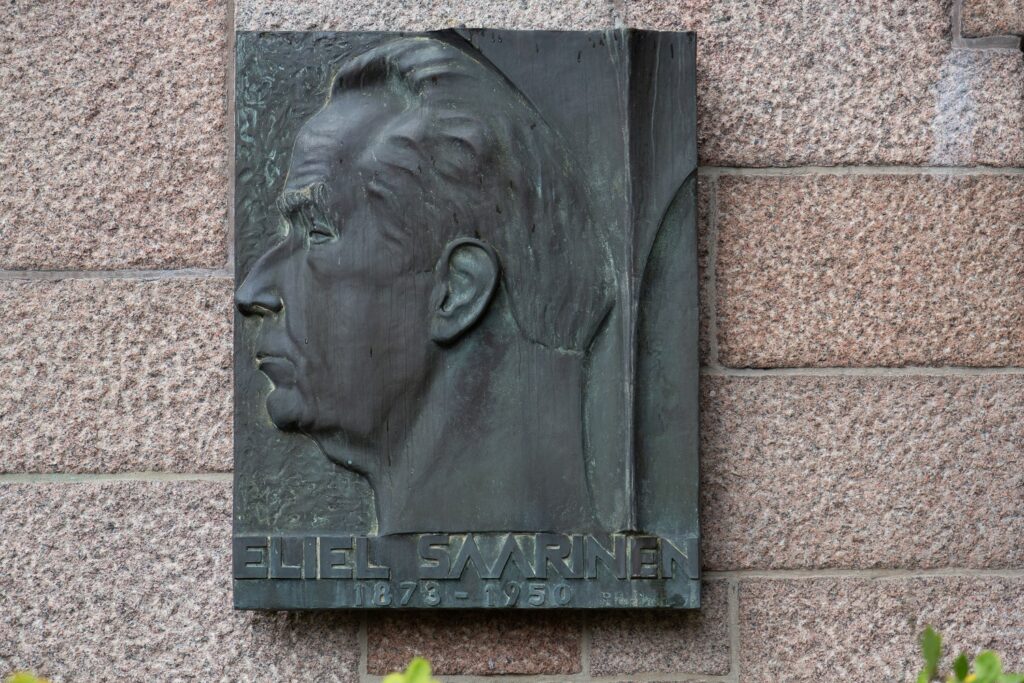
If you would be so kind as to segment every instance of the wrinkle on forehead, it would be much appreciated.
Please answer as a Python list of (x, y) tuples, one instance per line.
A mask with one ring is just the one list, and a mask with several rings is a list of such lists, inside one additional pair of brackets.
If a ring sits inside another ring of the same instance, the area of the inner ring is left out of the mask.
[(291, 157), (285, 191), (296, 191), (316, 183), (322, 183), (333, 177), (341, 166), (355, 162), (358, 155), (363, 153), (393, 116), (394, 98), (387, 96), (386, 91), (376, 88), (368, 92), (355, 91), (332, 100), (301, 127), (295, 141)]

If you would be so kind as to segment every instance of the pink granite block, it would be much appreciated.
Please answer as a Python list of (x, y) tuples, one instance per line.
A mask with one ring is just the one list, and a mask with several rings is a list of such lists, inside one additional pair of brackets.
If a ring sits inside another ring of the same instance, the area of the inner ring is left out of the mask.
[(1024, 34), (1024, 0), (963, 0), (962, 17), (962, 30), (964, 35), (970, 37), (980, 37), (996, 35), (1019, 34)]
[(702, 364), (706, 365), (711, 360), (711, 322), (715, 303), (712, 285), (713, 272), (710, 268), (711, 248), (713, 237), (711, 223), (711, 200), (714, 189), (715, 181), (702, 174), (698, 179), (697, 205), (698, 213), (698, 260), (699, 278), (700, 324), (699, 351)]
[[(750, 2), (730, 0), (625, 0), (626, 23), (641, 28), (697, 31), (698, 38), (699, 146), (702, 164), (724, 166), (850, 165), (863, 164), (1024, 165), (1024, 69), (1020, 53), (966, 54), (951, 49), (949, 0), (897, 0), (870, 3), (862, 0)], [(959, 93), (973, 97), (968, 101), (955, 99)]]
[(703, 378), (701, 468), (703, 562), (706, 569), (928, 568), (965, 567), (991, 569), (1024, 567), (1024, 414), (1024, 374), (970, 376)]
[(173, 680), (276, 681), (306, 680), (352, 682), (358, 681), (357, 620), (347, 615), (236, 612), (231, 605), (231, 491), (225, 483), (180, 482), (119, 482), (103, 484), (0, 484), (0, 619), (0, 672), (27, 668), (54, 681), (169, 681)]
[(794, 176), (721, 176), (718, 189), (717, 317), (721, 363), (735, 367), (890, 366), (918, 365), (1015, 366), (1024, 364), (1024, 175), (798, 175)]
[(0, 323), (0, 376), (0, 472), (108, 472), (142, 470), (201, 471), (231, 469), (231, 282), (226, 279), (179, 278), (147, 281), (126, 279), (0, 280), (0, 290), (6, 304)]
[(557, 613), (476, 611), (369, 615), (367, 627), (368, 643), (368, 670), (373, 675), (402, 670), (413, 656), (427, 657), (435, 673), (444, 675), (539, 674), (572, 674), (581, 670), (581, 622), (579, 616), (570, 612)]
[(1024, 166), (1024, 60), (1019, 50), (958, 49), (944, 57), (934, 89), (935, 99), (935, 115), (932, 120), (933, 142), (928, 164), (946, 166), (967, 165)]
[(725, 675), (729, 673), (728, 583), (723, 580), (709, 580), (703, 584), (701, 610), (676, 612), (656, 611), (605, 612), (595, 615), (591, 622), (591, 674), (595, 676), (617, 676), (631, 674), (664, 674)]
[(374, 0), (367, 2), (352, 0), (317, 0), (310, 2), (295, 0), (239, 0), (235, 6), (235, 25), (238, 30), (353, 30), (419, 31), (459, 26), (522, 29), (574, 29), (611, 27), (613, 20), (613, 3), (609, 0), (573, 0), (555, 3), (527, 0), (522, 1), (500, 0), (442, 2), (438, 0), (415, 0), (411, 2), (397, 2), (393, 0)]
[(220, 1), (196, 0), (112, 3), (101, 0), (63, 0), (59, 2), (5, 2), (0, 9), (0, 229), (0, 269), (86, 269), (220, 267), (226, 261), (227, 141), (225, 129), (226, 4)]
[(946, 644), (944, 670), (948, 672), (951, 659), (962, 651), (975, 655), (982, 649), (994, 649), (1001, 655), (1005, 668), (1015, 672), (1024, 668), (1024, 579), (1017, 577), (966, 577), (946, 576), (921, 578), (877, 578), (751, 579), (740, 582), (740, 681), (747, 683), (818, 683), (825, 681), (914, 681), (922, 665), (917, 638), (928, 624), (940, 632)]

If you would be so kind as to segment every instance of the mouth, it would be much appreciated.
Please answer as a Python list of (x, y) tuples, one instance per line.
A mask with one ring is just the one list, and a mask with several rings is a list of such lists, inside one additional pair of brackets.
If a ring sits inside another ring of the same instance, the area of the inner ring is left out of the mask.
[(258, 369), (268, 377), (276, 385), (294, 383), (296, 372), (294, 363), (286, 357), (268, 354), (261, 352), (257, 352), (255, 358)]

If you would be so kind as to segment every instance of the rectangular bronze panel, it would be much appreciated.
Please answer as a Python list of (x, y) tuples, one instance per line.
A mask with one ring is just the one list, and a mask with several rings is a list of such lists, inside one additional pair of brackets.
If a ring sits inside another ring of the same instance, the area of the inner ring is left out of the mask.
[(699, 607), (695, 50), (694, 34), (636, 31), (552, 32), (461, 29), (427, 33), (238, 33), (236, 43), (236, 239), (234, 605), (243, 609)]

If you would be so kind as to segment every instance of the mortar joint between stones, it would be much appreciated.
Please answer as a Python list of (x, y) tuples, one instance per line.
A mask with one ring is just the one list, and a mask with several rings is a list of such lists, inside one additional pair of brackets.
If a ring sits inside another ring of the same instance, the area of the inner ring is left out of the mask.
[(1024, 46), (1020, 35), (996, 35), (968, 38), (963, 36), (963, 6), (964, 0), (952, 0), (950, 21), (951, 27), (951, 48), (956, 49), (985, 50), (1006, 50), (1021, 51)]

